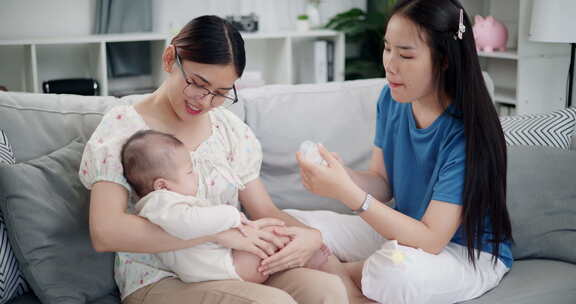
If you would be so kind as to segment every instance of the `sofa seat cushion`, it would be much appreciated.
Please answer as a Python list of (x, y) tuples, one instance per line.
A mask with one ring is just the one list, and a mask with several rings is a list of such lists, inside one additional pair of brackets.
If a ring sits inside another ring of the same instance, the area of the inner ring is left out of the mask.
[(539, 259), (529, 260), (516, 261), (508, 274), (506, 274), (500, 285), (479, 298), (463, 303), (470, 304), (571, 304), (576, 303), (576, 265), (558, 261)]
[(87, 303), (103, 298), (118, 295), (113, 276), (114, 253), (96, 253), (91, 244), (88, 225), (89, 191), (82, 186), (78, 177), (78, 170), (84, 145), (81, 141), (74, 141), (46, 156), (9, 166), (0, 166), (0, 206), (5, 218), (10, 240), (24, 276), (38, 298), (44, 303)]

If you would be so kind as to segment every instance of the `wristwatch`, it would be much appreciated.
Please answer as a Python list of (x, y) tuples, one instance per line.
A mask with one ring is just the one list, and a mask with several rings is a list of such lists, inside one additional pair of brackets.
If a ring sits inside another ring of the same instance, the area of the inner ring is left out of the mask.
[(373, 197), (369, 194), (367, 193), (365, 198), (362, 204), (358, 209), (354, 210), (352, 210), (352, 214), (357, 215), (367, 210), (370, 206), (373, 200)]

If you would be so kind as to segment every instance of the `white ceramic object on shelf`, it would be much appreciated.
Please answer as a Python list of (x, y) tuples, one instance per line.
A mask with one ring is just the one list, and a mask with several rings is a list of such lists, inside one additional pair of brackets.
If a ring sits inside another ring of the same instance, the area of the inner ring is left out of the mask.
[(310, 27), (313, 28), (317, 28), (321, 26), (321, 20), (319, 11), (318, 6), (314, 4), (309, 2), (306, 7), (306, 14), (307, 14), (309, 19), (308, 19)]
[(310, 24), (308, 20), (302, 20), (298, 19), (296, 23), (296, 27), (297, 31), (302, 32), (304, 32), (310, 30)]

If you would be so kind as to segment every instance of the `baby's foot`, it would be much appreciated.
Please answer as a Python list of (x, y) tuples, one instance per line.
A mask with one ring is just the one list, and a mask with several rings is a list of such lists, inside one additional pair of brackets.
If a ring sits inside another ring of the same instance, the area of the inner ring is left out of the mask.
[(358, 297), (354, 297), (350, 298), (349, 296), (349, 303), (352, 304), (378, 304), (380, 303), (371, 300), (364, 296), (360, 296)]
[(314, 254), (305, 265), (305, 267), (318, 270), (327, 262), (328, 258), (331, 254), (331, 252), (329, 248), (325, 245), (323, 245), (320, 249), (315, 252)]

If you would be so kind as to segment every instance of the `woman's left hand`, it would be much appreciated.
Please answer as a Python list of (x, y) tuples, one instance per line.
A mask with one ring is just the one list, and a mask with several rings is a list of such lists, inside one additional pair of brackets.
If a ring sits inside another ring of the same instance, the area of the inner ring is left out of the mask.
[(275, 233), (281, 236), (289, 237), (291, 241), (283, 248), (271, 256), (263, 260), (258, 270), (259, 271), (266, 275), (293, 268), (304, 266), (316, 251), (322, 247), (323, 243), (321, 233), (316, 229), (293, 226), (291, 227), (279, 228), (275, 230)]
[(342, 201), (342, 197), (353, 190), (356, 185), (349, 175), (344, 166), (338, 158), (326, 149), (323, 145), (319, 144), (318, 146), (320, 154), (327, 163), (327, 166), (322, 165), (318, 165), (306, 160), (300, 152), (297, 152), (296, 156), (299, 164), (302, 182), (305, 188), (311, 192), (320, 196), (331, 198)]

